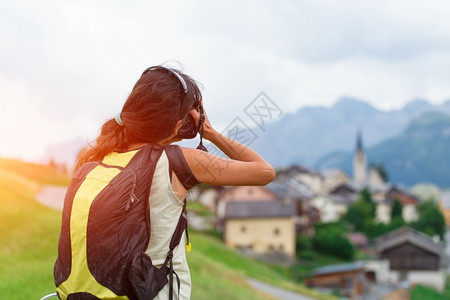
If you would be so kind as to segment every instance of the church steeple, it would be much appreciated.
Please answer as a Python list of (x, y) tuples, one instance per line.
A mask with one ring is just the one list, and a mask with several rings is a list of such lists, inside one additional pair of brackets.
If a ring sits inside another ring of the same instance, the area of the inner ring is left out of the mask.
[(357, 144), (356, 151), (364, 151), (363, 148), (362, 137), (361, 130), (358, 130), (357, 137)]
[(354, 154), (353, 165), (353, 172), (354, 182), (360, 184), (365, 184), (367, 179), (366, 168), (366, 156), (364, 150), (362, 139), (362, 135), (361, 130), (358, 130), (357, 137), (356, 145), (356, 149)]

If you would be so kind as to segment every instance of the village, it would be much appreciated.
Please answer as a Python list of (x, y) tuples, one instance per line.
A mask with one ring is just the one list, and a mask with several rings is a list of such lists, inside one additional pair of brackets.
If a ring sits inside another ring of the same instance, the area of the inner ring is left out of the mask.
[[(379, 299), (388, 293), (406, 289), (419, 284), (435, 289), (440, 292), (444, 291), (448, 270), (448, 252), (445, 247), (445, 232), (421, 230), (425, 226), (420, 215), (436, 206), (438, 217), (432, 218), (435, 223), (441, 218), (443, 230), (450, 224), (450, 196), (433, 186), (424, 184), (411, 188), (387, 182), (383, 169), (373, 165), (368, 165), (361, 134), (357, 135), (353, 161), (353, 177), (340, 170), (315, 171), (300, 165), (295, 165), (278, 171), (275, 181), (265, 186), (239, 186), (233, 187), (203, 186), (195, 191), (191, 198), (197, 200), (211, 212), (211, 217), (202, 218), (189, 211), (190, 226), (199, 230), (211, 228), (219, 233), (227, 246), (245, 255), (271, 263), (287, 266), (296, 266), (308, 261), (308, 252), (319, 250), (345, 259), (341, 263), (325, 265), (314, 269), (301, 281), (312, 288), (351, 299)], [(364, 210), (369, 213), (363, 215)]]

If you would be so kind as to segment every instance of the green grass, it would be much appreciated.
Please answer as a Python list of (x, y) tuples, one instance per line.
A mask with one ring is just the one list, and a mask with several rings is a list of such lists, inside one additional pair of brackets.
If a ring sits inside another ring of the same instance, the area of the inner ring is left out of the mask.
[[(47, 167), (15, 161), (0, 159), (0, 283), (1, 299), (16, 300), (38, 299), (44, 295), (55, 291), (53, 280), (53, 267), (57, 254), (57, 243), (59, 235), (61, 212), (48, 208), (35, 201), (35, 195), (44, 184), (57, 184), (64, 185), (70, 182), (68, 178), (52, 169)], [(211, 295), (216, 299), (235, 299), (266, 300), (271, 298), (254, 290), (246, 281), (246, 277), (251, 277), (291, 289), (311, 294), (311, 291), (289, 282), (288, 276), (283, 268), (271, 266), (245, 258), (235, 252), (228, 249), (216, 238), (199, 233), (191, 232), (190, 236), (193, 246), (192, 252), (188, 254), (188, 260), (191, 272), (192, 282), (192, 299), (201, 300), (211, 299)], [(328, 297), (319, 299), (332, 299)]]
[(300, 256), (296, 265), (292, 269), (292, 276), (293, 280), (297, 282), (301, 282), (305, 279), (311, 277), (312, 271), (317, 268), (327, 265), (337, 264), (349, 262), (348, 260), (343, 260), (343, 259), (319, 253), (310, 249), (300, 251)]
[(231, 269), (224, 265), (206, 256), (202, 253), (197, 251), (193, 251), (187, 255), (192, 279), (192, 291), (191, 295), (192, 299), (201, 299), (199, 300), (216, 299), (272, 299), (269, 296), (258, 293), (250, 287), (246, 281), (246, 277), (244, 273)]
[(28, 177), (6, 171), (0, 167), (0, 283), (1, 299), (37, 299), (45, 293), (53, 291), (52, 271), (57, 249), (57, 242), (60, 220), (60, 213), (45, 207), (34, 201), (34, 195), (40, 186), (39, 182), (31, 181)]
[[(225, 247), (221, 241), (215, 237), (208, 236), (203, 234), (194, 234), (193, 232), (190, 234), (192, 246), (192, 252), (188, 254), (188, 261), (190, 266), (199, 262), (196, 257), (197, 253), (201, 255), (200, 258), (203, 260), (209, 260), (224, 266), (228, 269), (239, 273), (246, 277), (250, 277), (274, 285), (309, 296), (316, 299), (337, 299), (329, 295), (317, 293), (316, 291), (307, 288), (303, 285), (297, 284), (291, 281), (292, 274), (290, 269), (276, 265), (271, 265), (252, 259), (243, 256), (236, 252)], [(194, 282), (194, 275), (192, 277)], [(198, 299), (194, 297), (193, 299)]]
[(200, 253), (205, 257), (227, 267), (227, 268), (235, 270), (249, 277), (262, 280), (274, 282), (286, 280), (287, 272), (284, 268), (276, 266), (270, 266), (258, 261), (244, 257), (238, 253), (225, 247), (221, 241), (216, 238), (199, 233), (194, 233), (191, 229), (190, 240), (192, 244), (192, 252), (188, 254), (188, 261), (192, 253)]
[(450, 275), (447, 275), (445, 288), (443, 292), (441, 293), (440, 293), (434, 289), (423, 285), (418, 285), (413, 288), (410, 293), (411, 297), (411, 299), (409, 300), (426, 300), (430, 299), (437, 300), (446, 300), (450, 299)]
[(447, 290), (443, 292), (445, 293), (440, 293), (434, 289), (421, 285), (417, 285), (411, 290), (410, 295), (411, 295), (410, 300), (426, 300), (430, 299), (437, 300), (446, 300), (450, 299), (450, 291)]

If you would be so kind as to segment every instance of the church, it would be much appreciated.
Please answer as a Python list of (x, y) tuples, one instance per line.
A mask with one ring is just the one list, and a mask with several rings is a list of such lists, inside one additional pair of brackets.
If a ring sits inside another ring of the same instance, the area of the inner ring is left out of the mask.
[(356, 148), (354, 153), (353, 162), (353, 184), (359, 189), (366, 187), (373, 191), (382, 191), (387, 189), (386, 183), (380, 174), (378, 169), (374, 166), (370, 166), (369, 170), (367, 170), (367, 160), (363, 145), (361, 132), (358, 132), (357, 139)]
[(380, 222), (387, 224), (391, 221), (391, 212), (393, 199), (397, 199), (402, 205), (402, 216), (404, 221), (411, 222), (418, 219), (417, 208), (420, 200), (396, 185), (391, 185), (385, 182), (376, 167), (371, 166), (367, 172), (367, 160), (363, 145), (361, 132), (359, 132), (357, 136), (357, 141), (353, 159), (353, 185), (356, 190), (361, 190), (364, 188), (368, 188), (377, 206), (376, 211), (376, 219)]

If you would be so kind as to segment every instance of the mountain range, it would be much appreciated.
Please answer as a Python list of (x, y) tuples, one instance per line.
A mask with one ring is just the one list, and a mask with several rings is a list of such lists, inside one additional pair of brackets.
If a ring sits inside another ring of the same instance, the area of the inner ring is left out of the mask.
[(450, 100), (440, 105), (434, 105), (422, 99), (413, 100), (401, 109), (386, 112), (377, 109), (364, 101), (348, 98), (342, 98), (331, 107), (305, 107), (292, 114), (287, 114), (277, 121), (267, 125), (267, 131), (251, 146), (268, 161), (275, 166), (280, 167), (297, 164), (320, 170), (334, 168), (344, 169), (348, 174), (352, 176), (352, 157), (358, 133), (362, 136), (367, 153), (369, 163), (375, 163), (384, 165), (390, 176), (392, 182), (410, 185), (420, 182), (431, 182), (441, 186), (450, 187), (450, 181), (443, 177), (450, 178), (450, 155), (445, 154), (450, 151), (448, 143), (447, 127), (445, 114), (450, 114)]
[[(366, 149), (365, 150), (369, 164), (383, 165), (389, 176), (390, 182), (411, 186), (420, 182), (426, 182), (433, 183), (441, 187), (450, 187), (450, 114), (435, 112), (427, 112), (422, 115), (415, 118), (403, 132), (395, 136)], [(315, 168), (322, 169), (338, 168), (342, 169), (351, 174), (353, 157), (353, 153), (349, 152), (333, 152), (319, 159)]]
[(406, 128), (413, 119), (429, 111), (436, 111), (450, 113), (450, 100), (440, 105), (433, 105), (426, 101), (418, 99), (407, 104), (402, 109), (386, 112), (375, 108), (366, 102), (349, 98), (342, 98), (331, 107), (305, 107), (292, 114), (287, 114), (275, 122), (268, 124), (264, 133), (251, 146), (269, 162), (276, 166), (281, 167), (297, 163), (313, 168), (323, 156), (332, 152), (341, 151), (352, 151), (356, 145), (356, 138), (359, 130), (362, 135), (367, 148), (399, 134)]
[[(312, 106), (300, 108), (297, 112), (286, 114), (276, 121), (266, 124), (265, 130), (250, 146), (275, 167), (280, 168), (296, 164), (301, 164), (307, 167), (320, 170), (340, 167), (352, 175), (352, 154), (356, 146), (357, 135), (361, 134), (367, 153), (369, 163), (371, 162), (384, 165), (390, 176), (392, 182), (408, 185), (424, 181), (438, 184), (440, 186), (450, 187), (450, 182), (445, 178), (450, 178), (450, 159), (446, 152), (450, 152), (448, 130), (445, 113), (450, 115), (450, 100), (438, 105), (434, 105), (422, 99), (416, 99), (398, 110), (382, 111), (361, 100), (349, 98), (342, 98), (330, 107)], [(57, 161), (72, 163), (75, 155), (82, 146), (86, 145), (86, 141), (78, 139), (67, 143), (50, 147), (43, 161), (53, 158)]]

